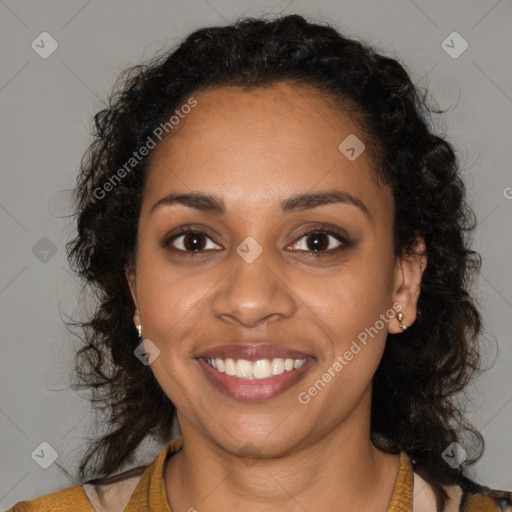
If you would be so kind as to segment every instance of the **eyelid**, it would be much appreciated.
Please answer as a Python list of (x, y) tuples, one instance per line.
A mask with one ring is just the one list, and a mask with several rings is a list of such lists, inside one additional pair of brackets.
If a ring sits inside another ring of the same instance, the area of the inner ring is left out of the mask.
[[(313, 256), (329, 256), (337, 253), (352, 246), (352, 243), (346, 233), (335, 225), (323, 223), (318, 223), (303, 230), (298, 234), (294, 235), (294, 241), (287, 246), (287, 248), (296, 244), (298, 241), (306, 236), (316, 234), (324, 234), (335, 238), (341, 243), (337, 248), (322, 251), (302, 250), (295, 250), (296, 252), (306, 254)], [(221, 245), (214, 241), (211, 234), (204, 227), (187, 225), (176, 229), (174, 233), (169, 234), (165, 236), (161, 243), (163, 248), (168, 248), (171, 243), (182, 236), (189, 234), (200, 234), (206, 237), (216, 245)], [(219, 249), (203, 249), (199, 251), (185, 251), (181, 249), (173, 248), (175, 252), (191, 256), (204, 254), (210, 252), (219, 252)]]
[[(213, 240), (212, 235), (209, 231), (202, 227), (198, 226), (191, 225), (187, 225), (178, 228), (174, 230), (170, 233), (164, 236), (161, 242), (161, 246), (164, 248), (168, 248), (174, 240), (188, 234), (199, 234), (203, 235), (208, 238), (217, 245), (221, 245)], [(174, 248), (174, 250), (180, 253), (187, 254), (200, 254), (204, 252), (213, 252), (213, 250), (199, 251), (185, 251), (178, 249)]]
[(294, 236), (298, 239), (308, 234), (313, 234), (318, 233), (329, 234), (335, 236), (343, 242), (348, 244), (350, 239), (347, 233), (343, 230), (332, 224), (324, 223), (317, 223), (312, 226), (306, 228)]
[(331, 256), (339, 253), (340, 252), (353, 246), (352, 242), (348, 236), (344, 231), (331, 224), (318, 224), (315, 226), (307, 228), (295, 236), (294, 240), (288, 247), (295, 245), (304, 237), (316, 234), (322, 234), (334, 237), (340, 244), (337, 248), (322, 251), (304, 250), (294, 250), (298, 253), (309, 256), (314, 257)]

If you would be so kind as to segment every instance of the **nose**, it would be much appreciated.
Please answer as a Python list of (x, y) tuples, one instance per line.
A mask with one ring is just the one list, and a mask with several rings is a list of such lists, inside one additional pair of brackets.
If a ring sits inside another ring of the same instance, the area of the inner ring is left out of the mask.
[(287, 285), (285, 274), (276, 268), (272, 268), (272, 263), (265, 250), (261, 254), (257, 259), (250, 263), (246, 261), (235, 252), (232, 257), (233, 261), (231, 269), (222, 281), (222, 285), (217, 288), (214, 296), (212, 305), (215, 316), (226, 321), (249, 327), (255, 327), (273, 320), (291, 317), (297, 309), (297, 303), (292, 291)]

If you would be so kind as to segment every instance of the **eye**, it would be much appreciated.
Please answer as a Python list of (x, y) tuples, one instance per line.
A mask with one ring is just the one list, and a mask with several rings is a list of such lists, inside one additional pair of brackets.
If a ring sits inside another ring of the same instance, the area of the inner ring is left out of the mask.
[(196, 253), (205, 251), (218, 250), (223, 249), (219, 245), (215, 244), (207, 233), (197, 228), (192, 228), (188, 226), (181, 229), (181, 232), (165, 239), (162, 243), (162, 247), (166, 247), (172, 246), (172, 249), (179, 252), (190, 253)]
[[(308, 253), (312, 256), (328, 256), (339, 252), (347, 248), (351, 245), (346, 236), (339, 232), (333, 228), (319, 227), (315, 227), (301, 234), (295, 243), (288, 247), (302, 253)], [(190, 226), (185, 226), (176, 234), (171, 235), (165, 238), (162, 243), (162, 247), (167, 248), (175, 252), (185, 255), (193, 255), (207, 252), (223, 250), (223, 248), (214, 242), (208, 233), (199, 228), (194, 228)]]
[(291, 248), (300, 252), (309, 252), (313, 256), (328, 256), (343, 250), (349, 246), (349, 243), (343, 235), (331, 229), (324, 229), (314, 228), (302, 234), (299, 238), (291, 247)]

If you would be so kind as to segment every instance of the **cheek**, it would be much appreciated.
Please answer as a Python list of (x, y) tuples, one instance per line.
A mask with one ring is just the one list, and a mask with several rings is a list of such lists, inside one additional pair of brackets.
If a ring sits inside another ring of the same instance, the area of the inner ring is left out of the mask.
[(204, 305), (208, 295), (207, 291), (214, 287), (216, 274), (209, 272), (195, 272), (183, 266), (178, 266), (170, 264), (162, 250), (149, 245), (147, 241), (141, 240), (137, 261), (137, 291), (139, 303), (139, 308), (145, 336), (151, 339), (163, 350), (176, 347), (181, 344), (169, 344), (170, 340), (178, 340), (183, 337), (197, 313)]
[(393, 284), (392, 257), (374, 257), (375, 251), (370, 251), (341, 268), (328, 279), (305, 281), (302, 291), (319, 323), (325, 325), (332, 340), (333, 349), (321, 366), (322, 377), (333, 382), (331, 392), (347, 398), (348, 389), (352, 397), (358, 397), (370, 383), (382, 356), (387, 338), (389, 321), (393, 318), (394, 313), (391, 308)]
[(203, 321), (205, 308), (208, 303), (209, 290), (214, 289), (219, 276), (217, 271), (204, 271), (204, 265), (197, 264), (193, 257), (171, 260), (169, 253), (147, 234), (151, 229), (145, 231), (141, 229), (137, 259), (137, 294), (144, 336), (156, 344), (160, 351), (160, 357), (152, 366), (156, 372), (169, 368), (176, 372), (175, 364), (176, 360), (190, 358), (190, 343), (194, 338), (199, 320)]
[(392, 258), (380, 258), (363, 254), (360, 258), (356, 258), (324, 277), (306, 280), (302, 279), (297, 281), (296, 285), (301, 288), (303, 296), (318, 317), (343, 339), (353, 338), (366, 328), (373, 326), (380, 316), (388, 310), (391, 304), (393, 288), (393, 271)]
[[(338, 418), (356, 405), (370, 385), (381, 360), (387, 338), (389, 321), (393, 313), (388, 304), (385, 282), (380, 287), (374, 280), (372, 286), (367, 287), (364, 279), (355, 278), (331, 280), (327, 288), (309, 289), (308, 298), (314, 306), (314, 313), (319, 323), (325, 325), (332, 341), (332, 351), (319, 365), (318, 371), (314, 377), (305, 382), (299, 399), (315, 401), (317, 408), (328, 408), (332, 418)], [(332, 407), (333, 402), (339, 405)]]
[(169, 272), (169, 266), (158, 267), (154, 264), (140, 269), (142, 280), (138, 287), (139, 295), (140, 309), (145, 339), (150, 339), (159, 349), (159, 355), (150, 365), (155, 377), (166, 394), (178, 409), (184, 411), (194, 409), (190, 405), (198, 402), (199, 392), (191, 383), (197, 370), (195, 361), (190, 354), (194, 339), (201, 337), (197, 331), (207, 303), (207, 291), (214, 285), (215, 281), (209, 283), (206, 275), (181, 277), (175, 272)]
[(162, 343), (169, 339), (175, 339), (181, 333), (197, 314), (200, 308), (204, 307), (207, 291), (211, 286), (204, 277), (196, 280), (192, 278), (182, 278), (175, 276), (170, 276), (152, 271), (144, 280), (139, 289), (139, 297), (142, 322), (147, 326), (146, 332)]

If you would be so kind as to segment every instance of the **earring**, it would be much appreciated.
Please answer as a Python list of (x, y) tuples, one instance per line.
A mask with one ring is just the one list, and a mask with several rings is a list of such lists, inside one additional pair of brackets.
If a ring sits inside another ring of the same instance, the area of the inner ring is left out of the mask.
[(138, 335), (139, 339), (142, 338), (142, 326), (140, 325), (136, 325), (136, 328), (138, 332)]
[(404, 318), (404, 314), (401, 312), (400, 311), (397, 315), (397, 319), (399, 323), (399, 326), (402, 331), (405, 331), (407, 328), (408, 327), (402, 324), (402, 319)]

